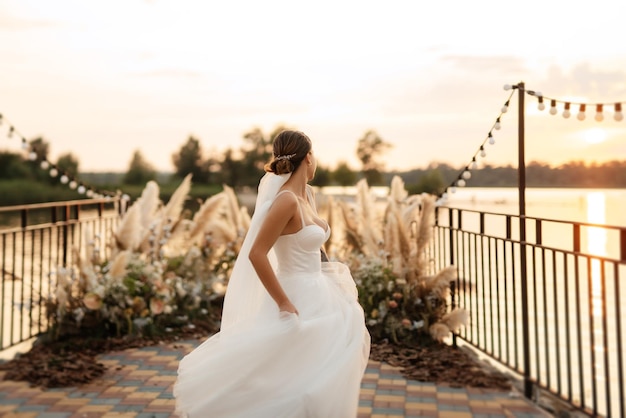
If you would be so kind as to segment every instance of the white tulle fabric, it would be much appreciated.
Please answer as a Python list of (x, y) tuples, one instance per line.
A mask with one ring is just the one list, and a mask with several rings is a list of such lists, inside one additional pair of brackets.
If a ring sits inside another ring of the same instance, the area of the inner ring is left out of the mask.
[(210, 338), (180, 361), (174, 392), (177, 413), (184, 417), (201, 418), (289, 418), (300, 417), (343, 418), (356, 417), (361, 380), (369, 357), (370, 338), (364, 323), (363, 311), (358, 303), (355, 284), (347, 267), (339, 263), (321, 262), (319, 249), (331, 232), (317, 225), (304, 225), (297, 233), (280, 236), (273, 249), (272, 262), (280, 282), (299, 314), (280, 314), (275, 302), (269, 297), (248, 260), (250, 246), (276, 195), (289, 176), (267, 174), (260, 183), (256, 206), (251, 225), (231, 277), (226, 295), (221, 332)]

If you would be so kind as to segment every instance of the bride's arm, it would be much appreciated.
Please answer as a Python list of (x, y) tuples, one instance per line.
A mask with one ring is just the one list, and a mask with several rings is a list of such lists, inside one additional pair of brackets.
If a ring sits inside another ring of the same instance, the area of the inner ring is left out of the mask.
[(293, 313), (298, 313), (282, 288), (270, 263), (268, 257), (268, 253), (275, 243), (296, 212), (298, 203), (295, 197), (289, 193), (285, 193), (277, 198), (270, 208), (268, 213), (249, 252), (249, 258), (256, 272), (262, 283), (270, 295), (277, 304), (280, 311), (285, 311)]

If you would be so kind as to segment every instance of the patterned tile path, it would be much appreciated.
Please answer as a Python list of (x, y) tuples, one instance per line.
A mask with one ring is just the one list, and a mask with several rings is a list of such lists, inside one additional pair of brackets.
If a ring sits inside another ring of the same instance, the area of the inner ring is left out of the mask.
[[(108, 371), (100, 379), (77, 388), (48, 389), (30, 388), (26, 383), (0, 380), (0, 417), (41, 418), (90, 418), (95, 417), (118, 418), (164, 418), (173, 417), (174, 402), (172, 391), (179, 359), (197, 345), (197, 340), (111, 353), (100, 357), (100, 361), (108, 366)], [(358, 418), (411, 417), (490, 418), (494, 417), (543, 418), (551, 416), (522, 397), (512, 396), (506, 392), (487, 391), (476, 389), (456, 389), (425, 383), (405, 380), (396, 369), (388, 365), (370, 361), (362, 385)]]

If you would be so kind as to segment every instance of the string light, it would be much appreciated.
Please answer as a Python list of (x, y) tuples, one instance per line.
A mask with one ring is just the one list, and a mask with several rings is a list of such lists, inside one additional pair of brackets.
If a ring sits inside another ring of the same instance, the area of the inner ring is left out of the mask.
[[(60, 183), (68, 185), (71, 189), (77, 189), (79, 184), (76, 180), (66, 173), (60, 172), (59, 168), (55, 165), (50, 163), (44, 156), (43, 159), (38, 163), (42, 170), (48, 170), (49, 177), (59, 178)], [(26, 153), (25, 159), (34, 162), (38, 160), (39, 156), (35, 150), (31, 148), (26, 138), (5, 118), (3, 114), (0, 113), (0, 125), (5, 123), (10, 127), (7, 133), (7, 137), (10, 139), (15, 135), (21, 138), (21, 147)], [(92, 192), (88, 194), (88, 197), (99, 198), (110, 198), (117, 195), (117, 193), (106, 191), (99, 191), (94, 188), (83, 185), (82, 194), (89, 190)]]
[[(586, 117), (586, 109), (587, 105), (594, 106), (596, 111), (594, 119), (599, 122), (604, 120), (604, 114), (603, 112), (606, 107), (614, 107), (614, 113), (613, 117), (617, 121), (621, 121), (625, 118), (622, 112), (622, 106), (623, 102), (609, 103), (611, 104), (601, 103), (591, 104), (557, 100), (553, 98), (545, 97), (541, 92), (529, 90), (523, 92), (536, 97), (538, 101), (537, 107), (541, 111), (545, 110), (545, 103), (548, 99), (550, 102), (549, 114), (553, 115), (558, 114), (557, 104), (562, 102), (563, 106), (562, 116), (567, 119), (571, 116), (571, 105), (579, 106), (579, 110), (577, 114), (577, 119), (583, 121)], [(477, 160), (477, 156), (486, 157), (486, 152), (484, 147), (485, 143), (494, 144), (495, 142), (492, 131), (489, 131), (488, 135), (472, 158), (471, 162), (462, 172), (452, 184), (445, 190), (448, 190), (440, 195), (444, 199), (448, 196), (448, 192), (455, 193), (458, 187), (464, 187), (466, 183), (471, 177), (471, 171), (478, 167)], [(513, 90), (513, 91), (501, 109), (501, 113), (494, 124), (492, 128), (498, 130), (501, 128), (500, 118), (505, 113), (507, 113), (511, 98), (515, 90), (521, 87), (517, 85), (504, 84), (504, 90)]]
[(562, 102), (563, 108), (562, 116), (568, 119), (571, 115), (571, 106), (574, 105), (579, 106), (579, 111), (577, 114), (577, 119), (582, 121), (586, 119), (586, 110), (587, 106), (595, 106), (595, 113), (594, 120), (601, 123), (605, 118), (604, 110), (607, 108), (614, 108), (614, 113), (613, 118), (617, 121), (621, 121), (625, 118), (622, 112), (622, 104), (625, 102), (607, 103), (581, 103), (565, 101), (560, 100), (543, 96), (540, 92), (535, 92), (531, 90), (526, 90), (527, 94), (538, 97), (538, 106), (539, 110), (545, 110), (544, 100), (550, 100), (550, 108), (549, 113), (555, 116), (558, 112), (557, 105)]
[(466, 183), (472, 176), (471, 170), (477, 169), (478, 165), (477, 160), (478, 155), (483, 158), (486, 157), (485, 145), (488, 141), (489, 144), (494, 144), (495, 140), (492, 132), (494, 129), (499, 130), (501, 127), (501, 116), (508, 111), (508, 107), (510, 103), (511, 98), (518, 86), (505, 85), (505, 90), (513, 90), (510, 94), (504, 105), (502, 106), (501, 111), (491, 129), (470, 162), (458, 176), (446, 189), (440, 196), (441, 199), (447, 199), (448, 193), (455, 193), (458, 187), (465, 187)]

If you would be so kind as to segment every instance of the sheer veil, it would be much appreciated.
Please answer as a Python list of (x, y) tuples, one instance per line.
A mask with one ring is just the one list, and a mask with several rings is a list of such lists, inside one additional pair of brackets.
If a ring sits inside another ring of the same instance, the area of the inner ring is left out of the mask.
[[(292, 173), (280, 175), (267, 173), (260, 180), (256, 202), (249, 228), (234, 266), (228, 285), (225, 297), (221, 325), (221, 333), (226, 332), (236, 324), (246, 325), (252, 319), (268, 314), (267, 309), (272, 307), (272, 304), (268, 303), (271, 299), (257, 275), (248, 257), (252, 245), (275, 197), (280, 189), (290, 177)], [(275, 269), (276, 265), (275, 256), (272, 249), (269, 254), (271, 264)]]

